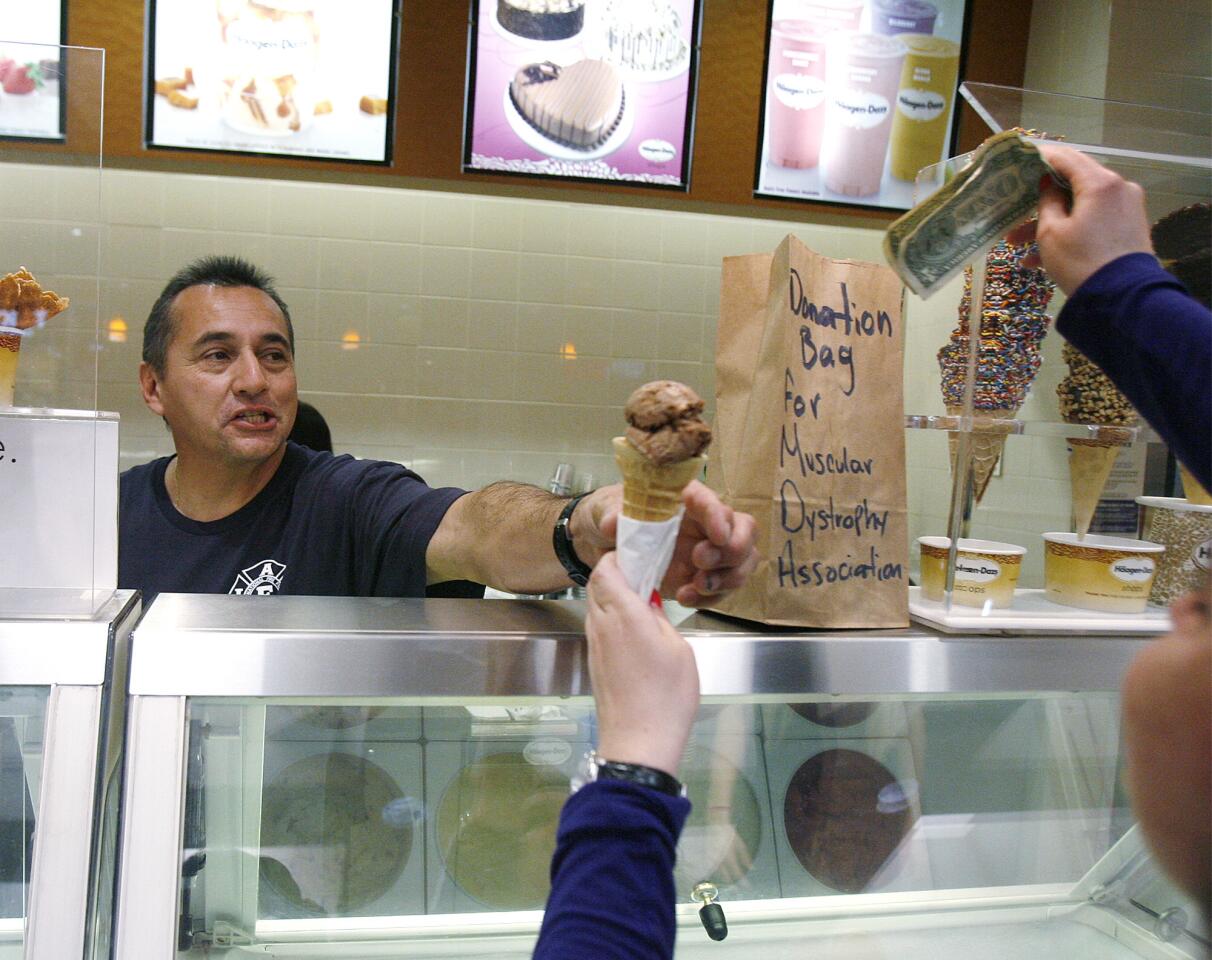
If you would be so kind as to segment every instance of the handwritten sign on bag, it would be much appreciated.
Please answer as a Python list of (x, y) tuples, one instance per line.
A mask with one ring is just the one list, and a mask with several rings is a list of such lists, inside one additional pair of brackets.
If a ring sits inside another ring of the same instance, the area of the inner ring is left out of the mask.
[[(907, 625), (908, 550), (903, 413), (903, 360), (902, 287), (892, 270), (876, 264), (825, 258), (788, 236), (773, 254), (725, 260), (717, 366), (717, 445), (726, 445), (709, 466), (708, 481), (736, 508), (752, 513), (758, 521), (759, 566), (745, 587), (715, 607), (722, 613), (779, 624), (825, 627), (887, 627)], [(752, 280), (763, 269), (767, 280), (762, 288)]]

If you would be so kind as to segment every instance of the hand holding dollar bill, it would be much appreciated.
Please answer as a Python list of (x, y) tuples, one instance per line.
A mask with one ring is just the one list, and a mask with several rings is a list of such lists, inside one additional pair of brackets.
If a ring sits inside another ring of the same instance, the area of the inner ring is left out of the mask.
[(907, 286), (925, 300), (986, 251), (1013, 226), (1031, 215), (1038, 205), (1041, 178), (1047, 174), (1066, 191), (1069, 183), (1048, 164), (1035, 146), (1017, 131), (1009, 130), (990, 137), (974, 152), (971, 163), (941, 188), (889, 226), (884, 239), (885, 259)]

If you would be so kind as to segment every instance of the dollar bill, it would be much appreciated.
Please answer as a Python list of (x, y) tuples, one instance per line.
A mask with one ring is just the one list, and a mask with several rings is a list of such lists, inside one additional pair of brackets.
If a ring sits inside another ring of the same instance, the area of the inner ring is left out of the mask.
[(886, 260), (907, 286), (925, 300), (990, 247), (1011, 228), (1031, 215), (1038, 205), (1040, 179), (1047, 173), (1064, 189), (1068, 183), (1049, 166), (1033, 143), (1016, 131), (1010, 129), (987, 139), (973, 154), (972, 162), (941, 188), (890, 225), (883, 240)]

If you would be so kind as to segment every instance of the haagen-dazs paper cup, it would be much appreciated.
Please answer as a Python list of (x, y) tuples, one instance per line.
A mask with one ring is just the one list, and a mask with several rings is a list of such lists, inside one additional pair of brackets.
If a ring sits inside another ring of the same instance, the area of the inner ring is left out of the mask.
[(1145, 610), (1158, 565), (1165, 551), (1165, 546), (1147, 541), (1092, 535), (1079, 539), (1078, 534), (1066, 532), (1043, 533), (1045, 544), (1045, 595), (1048, 600), (1062, 605), (1115, 613), (1139, 613)]
[(1142, 509), (1141, 532), (1146, 540), (1164, 545), (1167, 551), (1159, 563), (1148, 601), (1157, 605), (1167, 605), (1185, 593), (1198, 588), (1205, 582), (1212, 565), (1212, 504), (1195, 503), (1185, 499), (1143, 496), (1135, 499)]
[[(957, 604), (982, 607), (988, 603), (997, 609), (1011, 606), (1026, 549), (1013, 544), (975, 539), (960, 539), (958, 543), (952, 601)], [(945, 592), (946, 572), (950, 538), (926, 536), (919, 538), (922, 595), (928, 600), (943, 601)]]

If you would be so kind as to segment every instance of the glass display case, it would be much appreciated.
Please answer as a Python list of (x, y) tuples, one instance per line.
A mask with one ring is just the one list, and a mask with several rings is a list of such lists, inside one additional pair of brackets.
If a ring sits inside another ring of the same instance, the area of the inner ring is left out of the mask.
[[(1150, 540), (1140, 496), (1181, 498), (1173, 464), (1160, 440), (1128, 407), (1095, 417), (1072, 399), (1100, 388), (1050, 325), (1065, 301), (1062, 292), (1018, 266), (1014, 256), (1003, 252), (977, 256), (968, 279), (957, 277), (926, 302), (908, 294), (906, 368), (930, 373), (907, 378), (910, 507), (912, 587), (911, 615), (945, 630), (1158, 633), (1168, 628), (1167, 603), (1196, 584), (1212, 547), (1212, 507), (1170, 498), (1162, 506), (1180, 512), (1184, 535), (1164, 541), (1165, 554), (1124, 544)], [(1212, 198), (1212, 117), (1180, 111), (966, 82), (959, 91), (994, 133), (1016, 128), (1078, 148), (1145, 189), (1149, 222)], [(969, 153), (922, 169), (917, 178), (918, 203), (971, 160)]]
[[(101, 150), (105, 52), (99, 49), (0, 42), (5, 63), (14, 76), (5, 80), (3, 130), (11, 139), (0, 141), (5, 188), (0, 204), (0, 450), (0, 487), (8, 508), (0, 512), (0, 616), (91, 619), (109, 600), (117, 584), (118, 417), (97, 410), (102, 256)], [(44, 160), (64, 168), (48, 191)], [(54, 140), (34, 151), (24, 137)]]
[(124, 687), (128, 636), (140, 609), (136, 594), (120, 590), (91, 619), (0, 618), (0, 958), (34, 960), (108, 956), (115, 872), (116, 824), (125, 698), (111, 693)]
[[(529, 957), (539, 928), (557, 820), (573, 770), (596, 736), (580, 601), (458, 601), (160, 595), (133, 635), (115, 957), (202, 957), (223, 949), (228, 957)], [(1191, 904), (1158, 876), (1141, 844), (1121, 788), (1118, 683), (1145, 639), (1091, 634), (1061, 638), (946, 636), (923, 626), (883, 631), (751, 632), (731, 620), (674, 611), (696, 654), (704, 698), (681, 769), (694, 809), (681, 839), (676, 874), (679, 958), (914, 958), (1196, 957), (1206, 934)], [(691, 893), (703, 881), (717, 886), (730, 932), (723, 943), (708, 940)]]

